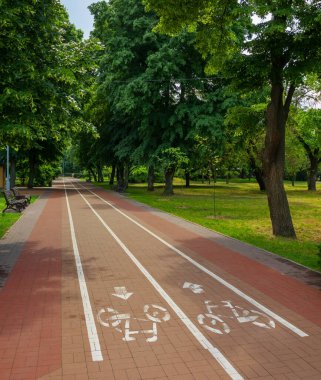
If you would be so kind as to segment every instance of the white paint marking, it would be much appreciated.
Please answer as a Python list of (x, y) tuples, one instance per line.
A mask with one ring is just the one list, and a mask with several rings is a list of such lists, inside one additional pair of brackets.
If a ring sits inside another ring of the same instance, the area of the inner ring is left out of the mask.
[(133, 293), (127, 292), (126, 287), (114, 287), (115, 291), (115, 294), (112, 294), (115, 296), (125, 300), (129, 299)]
[(243, 378), (232, 365), (218, 349), (212, 345), (212, 343), (208, 340), (175, 302), (158, 283), (135, 257), (132, 253), (105, 222), (101, 217), (94, 209), (83, 195), (77, 190), (78, 192), (92, 211), (111, 235), (123, 250), (145, 276), (158, 292), (171, 307), (180, 319), (203, 347), (205, 349), (209, 351), (230, 377), (234, 380), (243, 380)]
[(204, 293), (204, 290), (201, 285), (191, 283), (187, 282), (185, 282), (183, 286), (184, 289), (189, 288), (193, 293), (198, 294)]
[[(116, 331), (120, 332), (124, 334), (123, 341), (134, 341), (137, 339), (131, 335), (143, 334), (145, 337), (145, 341), (149, 343), (155, 343), (158, 339), (158, 333), (157, 324), (170, 320), (170, 315), (166, 309), (157, 305), (154, 304), (150, 305), (144, 305), (144, 312), (147, 319), (137, 318), (131, 318), (131, 315), (129, 313), (125, 314), (120, 314), (117, 310), (110, 308), (103, 308), (98, 312), (97, 317), (99, 323), (106, 327), (114, 327)], [(140, 325), (143, 323), (151, 321), (153, 326), (149, 329), (139, 330), (131, 330), (131, 319), (138, 321)], [(106, 313), (112, 314), (109, 318), (104, 317)], [(124, 325), (123, 330), (119, 327), (122, 323)], [(151, 337), (146, 337), (146, 334), (151, 334)], [(159, 315), (162, 313), (162, 316)]]
[[(91, 193), (125, 217), (139, 227), (169, 248), (191, 263), (198, 268), (223, 285), (228, 288), (236, 294), (244, 299), (256, 307), (276, 320), (285, 327), (301, 337), (305, 337), (309, 336), (309, 335), (286, 320), (252, 298), (234, 286), (223, 279), (200, 264), (169, 243), (133, 219), (113, 205), (92, 191), (88, 190)], [(81, 185), (85, 189), (87, 190), (85, 186)]]
[(96, 328), (95, 321), (92, 310), (83, 270), (77, 242), (75, 232), (74, 225), (69, 202), (67, 192), (65, 188), (65, 194), (66, 200), (69, 219), (70, 227), (73, 249), (78, 277), (83, 306), (88, 336), (93, 361), (103, 361), (103, 357), (101, 351), (99, 339)]

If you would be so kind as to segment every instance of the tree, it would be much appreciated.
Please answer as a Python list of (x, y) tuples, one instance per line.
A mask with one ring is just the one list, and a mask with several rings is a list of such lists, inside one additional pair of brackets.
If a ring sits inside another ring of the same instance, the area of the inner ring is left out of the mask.
[(188, 159), (184, 153), (178, 148), (167, 148), (158, 153), (157, 160), (159, 161), (160, 165), (164, 171), (165, 182), (164, 195), (169, 196), (174, 195), (173, 186), (173, 180), (176, 169), (182, 164), (188, 162)]
[(283, 183), (285, 155), (285, 128), (289, 113), (294, 91), (308, 73), (321, 71), (321, 9), (319, 1), (285, 0), (280, 1), (256, 0), (241, 1), (233, 0), (201, 0), (196, 2), (192, 0), (165, 0), (160, 2), (156, 0), (143, 0), (149, 9), (154, 9), (161, 18), (158, 28), (171, 34), (177, 33), (186, 28), (197, 33), (197, 45), (204, 57), (208, 59), (208, 71), (229, 69), (229, 73), (234, 72), (234, 81), (244, 87), (259, 89), (268, 83), (270, 88), (270, 97), (266, 112), (266, 133), (263, 166), (273, 232), (275, 235), (295, 238), (295, 232)]
[(92, 59), (87, 59), (96, 49), (94, 41), (81, 41), (82, 33), (74, 28), (69, 22), (66, 11), (59, 1), (46, 0), (40, 1), (15, 0), (11, 1), (1, 0), (0, 39), (0, 53), (1, 57), (0, 72), (0, 137), (2, 141), (24, 154), (28, 157), (30, 170), (29, 177), (29, 186), (32, 186), (36, 168), (41, 162), (50, 158), (55, 161), (61, 155), (68, 138), (75, 129), (91, 127), (82, 121), (82, 104), (87, 95), (85, 88), (88, 74), (92, 69)]
[(297, 174), (299, 172), (305, 171), (308, 163), (304, 149), (301, 144), (298, 144), (298, 139), (293, 132), (292, 128), (288, 128), (286, 136), (286, 151), (285, 170), (286, 174), (290, 177), (292, 184), (294, 187)]
[(264, 139), (265, 119), (265, 115), (266, 103), (259, 103), (260, 101), (264, 101), (264, 95), (252, 94), (249, 96), (240, 96), (242, 99), (241, 104), (230, 108), (225, 119), (225, 124), (234, 130), (235, 137), (234, 138), (236, 148), (243, 150), (248, 161), (250, 168), (254, 175), (259, 185), (260, 191), (265, 191), (266, 187), (264, 179), (263, 166)]
[[(213, 102), (207, 96), (208, 92), (216, 90), (218, 86), (217, 82), (212, 83), (198, 79), (203, 76), (204, 64), (199, 53), (195, 49), (192, 35), (185, 33), (173, 39), (153, 33), (153, 29), (157, 22), (154, 12), (145, 12), (140, 0), (115, 0), (108, 3), (104, 2), (93, 4), (90, 8), (95, 18), (95, 28), (93, 34), (101, 40), (105, 47), (105, 53), (101, 61), (98, 92), (98, 97), (107, 104), (110, 111), (109, 120), (104, 123), (104, 128), (109, 129), (110, 137), (108, 143), (113, 142), (113, 150), (119, 166), (119, 173), (123, 172), (121, 166), (127, 166), (134, 163), (150, 166), (150, 181), (149, 189), (153, 188), (152, 184), (153, 170), (157, 162), (156, 158), (168, 149), (179, 150), (186, 153), (193, 142), (195, 130), (201, 122), (209, 124), (215, 117), (207, 117), (209, 108), (213, 109)], [(165, 183), (170, 182), (174, 176), (168, 174)], [(128, 6), (132, 12), (127, 12)]]
[(316, 191), (316, 184), (319, 166), (321, 162), (321, 109), (301, 109), (296, 112), (293, 128), (294, 133), (297, 139), (304, 149), (307, 157), (309, 161), (308, 174), (308, 190), (312, 191)]

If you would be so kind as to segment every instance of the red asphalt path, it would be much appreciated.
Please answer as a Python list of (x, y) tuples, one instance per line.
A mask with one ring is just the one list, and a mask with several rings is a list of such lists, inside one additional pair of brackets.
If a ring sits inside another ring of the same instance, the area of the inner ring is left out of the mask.
[(38, 378), (61, 367), (61, 279), (61, 226), (62, 210), (65, 205), (64, 200), (58, 192), (53, 192), (46, 206), (23, 249), (20, 257), (0, 294), (0, 379), (33, 379)]
[[(79, 250), (104, 360), (100, 362), (93, 362), (90, 350), (72, 246), (64, 189), (60, 183), (60, 189), (53, 190), (10, 276), (0, 294), (0, 380), (61, 379), (66, 380), (119, 379), (224, 379), (229, 377), (208, 352), (202, 348), (175, 313), (121, 249), (79, 194), (68, 184), (68, 194)], [(301, 338), (276, 322), (276, 328), (271, 330), (227, 321), (235, 329), (228, 334), (213, 334), (197, 323), (197, 316), (206, 312), (203, 305), (210, 299), (217, 303), (227, 300), (248, 309), (256, 309), (181, 257), (91, 193), (75, 183), (79, 190), (101, 218), (114, 232), (198, 328), (228, 359), (244, 379), (321, 379), (321, 302), (320, 291), (293, 279), (188, 230), (154, 215), (132, 202), (110, 192), (90, 187), (93, 192), (196, 261), (307, 333), (308, 337)], [(117, 319), (113, 326), (102, 326), (97, 321), (97, 312), (107, 306), (121, 313), (131, 312), (139, 319), (143, 303), (158, 305), (170, 313), (172, 319), (159, 325), (157, 342), (149, 343), (135, 335), (135, 341), (122, 341)], [(135, 294), (127, 301), (112, 296), (118, 286), (126, 286), (127, 290)], [(184, 281), (202, 285), (206, 293), (195, 294), (189, 289), (183, 289)]]

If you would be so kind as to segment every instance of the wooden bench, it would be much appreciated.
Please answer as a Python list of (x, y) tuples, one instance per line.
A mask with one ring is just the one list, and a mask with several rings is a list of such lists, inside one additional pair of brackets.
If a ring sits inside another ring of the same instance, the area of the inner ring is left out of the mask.
[(20, 194), (18, 188), (14, 187), (11, 189), (14, 195), (14, 198), (17, 200), (26, 200), (29, 205), (31, 200), (31, 195), (27, 194)]
[(11, 209), (20, 212), (26, 207), (28, 203), (27, 203), (26, 199), (20, 199), (22, 200), (15, 199), (11, 192), (12, 191), (5, 190), (3, 192), (6, 204), (6, 208), (2, 211), (3, 214), (6, 210)]

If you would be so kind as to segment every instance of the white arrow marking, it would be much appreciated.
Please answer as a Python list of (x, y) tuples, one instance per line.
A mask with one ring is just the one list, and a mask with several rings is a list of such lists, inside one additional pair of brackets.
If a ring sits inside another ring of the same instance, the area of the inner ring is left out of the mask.
[(129, 299), (132, 294), (133, 296), (133, 293), (131, 293), (127, 292), (126, 287), (114, 287), (115, 293), (117, 294), (112, 294), (115, 296), (125, 300)]
[(201, 288), (203, 287), (200, 285), (187, 282), (185, 282), (183, 286), (183, 288), (187, 288), (191, 289), (193, 293), (198, 294), (202, 293), (205, 291)]

